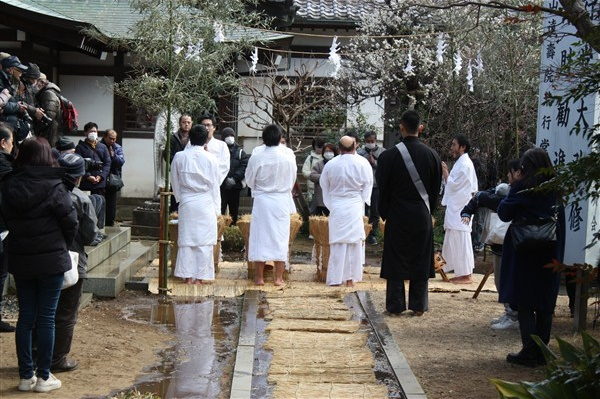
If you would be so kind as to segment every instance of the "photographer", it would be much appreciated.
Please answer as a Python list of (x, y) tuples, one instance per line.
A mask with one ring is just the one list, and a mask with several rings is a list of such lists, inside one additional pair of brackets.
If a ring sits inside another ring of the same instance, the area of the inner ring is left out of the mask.
[(98, 140), (98, 125), (93, 122), (89, 122), (84, 125), (84, 135), (87, 137), (83, 140), (80, 140), (76, 147), (75, 152), (80, 155), (86, 160), (85, 165), (86, 170), (80, 185), (80, 188), (84, 191), (89, 191), (93, 194), (105, 195), (106, 181), (110, 171), (111, 165), (111, 159), (107, 147)]
[(46, 118), (34, 121), (34, 132), (36, 136), (44, 137), (48, 140), (52, 147), (54, 147), (59, 137), (58, 129), (58, 125), (61, 116), (60, 89), (54, 84), (46, 79), (46, 74), (40, 73), (35, 86), (33, 88), (37, 104), (44, 110)]
[(28, 120), (31, 119), (27, 113), (27, 106), (18, 100), (17, 91), (19, 86), (22, 73), (28, 69), (24, 66), (16, 56), (9, 56), (1, 60), (2, 70), (0, 70), (0, 91), (5, 91), (5, 103), (2, 108), (0, 114), (0, 120), (6, 123), (12, 127), (15, 133), (15, 142), (17, 143), (23, 140), (29, 133), (29, 125)]

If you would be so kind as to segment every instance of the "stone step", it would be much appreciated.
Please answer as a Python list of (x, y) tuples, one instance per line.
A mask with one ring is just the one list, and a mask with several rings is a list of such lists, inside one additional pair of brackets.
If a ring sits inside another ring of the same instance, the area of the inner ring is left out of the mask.
[(129, 243), (131, 239), (131, 227), (114, 226), (109, 227), (105, 227), (105, 232), (108, 236), (108, 238), (99, 243), (97, 246), (90, 246), (84, 247), (88, 256), (87, 262), (88, 266), (87, 270), (90, 271), (99, 265)]
[(159, 234), (160, 230), (159, 227), (149, 226), (137, 225), (129, 223), (123, 223), (122, 226), (126, 226), (131, 228), (131, 236), (140, 239), (146, 239), (159, 238)]
[(116, 297), (125, 287), (125, 283), (131, 279), (141, 267), (147, 266), (157, 256), (158, 244), (156, 241), (149, 241), (142, 240), (138, 241), (133, 241), (128, 243), (107, 259), (88, 272), (87, 278), (84, 282), (83, 288), (84, 292), (90, 292), (97, 296), (110, 297)]

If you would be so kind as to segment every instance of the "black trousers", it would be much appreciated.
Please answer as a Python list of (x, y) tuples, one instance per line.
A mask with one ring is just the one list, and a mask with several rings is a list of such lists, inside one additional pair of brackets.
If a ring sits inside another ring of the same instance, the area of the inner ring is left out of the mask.
[(8, 265), (3, 251), (1, 247), (0, 250), (0, 321), (2, 318), (2, 303), (1, 298), (4, 288), (4, 284), (8, 275)]
[(221, 187), (220, 191), (221, 193), (221, 214), (225, 216), (228, 206), (229, 208), (229, 213), (232, 218), (232, 225), (236, 224), (238, 219), (239, 211), (240, 195), (241, 189), (225, 189)]
[[(405, 286), (403, 280), (389, 280), (388, 278), (386, 286), (386, 310), (391, 313), (400, 313), (407, 310)], [(409, 310), (423, 312), (428, 310), (428, 279), (424, 280), (409, 280), (408, 307)]]
[(379, 221), (380, 217), (378, 209), (379, 194), (379, 190), (377, 187), (373, 187), (370, 200), (372, 205), (366, 207), (365, 213), (369, 218), (369, 222), (372, 226), (372, 229), (368, 236), (376, 236), (378, 232), (379, 228)]
[(52, 363), (54, 365), (58, 364), (66, 358), (70, 351), (73, 338), (74, 329), (78, 318), (78, 313), (83, 285), (83, 279), (79, 279), (79, 281), (74, 285), (61, 291), (55, 317), (55, 336)]
[(113, 226), (116, 214), (118, 190), (112, 189), (107, 188), (105, 194), (105, 226)]
[(521, 338), (524, 351), (538, 352), (538, 347), (534, 340), (531, 337), (531, 335), (536, 335), (540, 337), (543, 342), (547, 344), (550, 340), (550, 336), (553, 316), (552, 312), (539, 310), (534, 309), (523, 305), (518, 305), (518, 318)]

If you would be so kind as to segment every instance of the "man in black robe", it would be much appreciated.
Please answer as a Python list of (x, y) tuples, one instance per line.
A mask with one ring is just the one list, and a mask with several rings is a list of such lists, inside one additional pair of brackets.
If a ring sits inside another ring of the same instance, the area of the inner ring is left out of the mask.
[(414, 111), (410, 110), (403, 113), (400, 119), (400, 133), (428, 195), (429, 208), (415, 186), (397, 146), (393, 147), (380, 154), (376, 176), (376, 180), (380, 190), (379, 211), (382, 219), (386, 221), (384, 239), (384, 249), (380, 276), (387, 280), (386, 307), (388, 315), (398, 315), (407, 309), (404, 280), (409, 280), (409, 289), (408, 308), (415, 315), (422, 315), (428, 308), (428, 279), (435, 276), (433, 257), (433, 230), (431, 214), (436, 208), (442, 179), (442, 170), (440, 157), (435, 151), (421, 142), (418, 137), (420, 129), (420, 116)]

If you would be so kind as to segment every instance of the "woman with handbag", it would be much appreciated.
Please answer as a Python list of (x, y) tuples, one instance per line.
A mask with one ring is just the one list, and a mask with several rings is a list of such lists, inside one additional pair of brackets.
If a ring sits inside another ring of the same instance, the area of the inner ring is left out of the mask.
[[(23, 391), (49, 392), (61, 387), (61, 382), (50, 373), (55, 331), (55, 314), (65, 272), (71, 268), (71, 260), (68, 249), (78, 230), (78, 218), (69, 193), (63, 182), (64, 171), (53, 157), (49, 143), (42, 137), (23, 140), (14, 164), (14, 170), (4, 177), (1, 191), (2, 197), (1, 211), (10, 232), (5, 241), (5, 248), (9, 272), (14, 276), (19, 307), (19, 314), (16, 331), (16, 346), (20, 379), (18, 390)], [(37, 354), (35, 360), (32, 355), (32, 331), (35, 325), (36, 333)]]
[(517, 309), (522, 348), (518, 353), (510, 353), (507, 357), (507, 362), (534, 367), (545, 363), (542, 353), (531, 336), (537, 334), (545, 344), (549, 342), (553, 315), (559, 288), (560, 274), (547, 266), (558, 258), (558, 247), (555, 233), (544, 237), (540, 236), (534, 244), (527, 246), (514, 242), (516, 235), (535, 235), (534, 231), (541, 222), (556, 226), (554, 216), (558, 193), (543, 188), (543, 184), (554, 176), (552, 164), (546, 151), (540, 148), (533, 148), (526, 151), (521, 161), (521, 178), (512, 185), (509, 194), (499, 205), (497, 211), (499, 218), (504, 222), (512, 221), (505, 237), (503, 247), (499, 299), (499, 303), (509, 303), (513, 309)]

